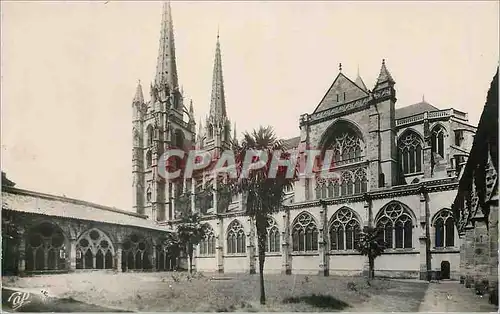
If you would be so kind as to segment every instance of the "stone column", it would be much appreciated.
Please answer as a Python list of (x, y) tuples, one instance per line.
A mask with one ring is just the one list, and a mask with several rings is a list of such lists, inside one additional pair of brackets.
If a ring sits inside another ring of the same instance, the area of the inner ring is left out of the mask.
[(153, 247), (151, 257), (152, 271), (157, 271), (157, 257), (158, 259), (156, 252), (157, 254), (157, 251), (155, 247)]
[(489, 250), (490, 246), (486, 221), (481, 208), (478, 208), (476, 215), (472, 218), (473, 222), (474, 230), (474, 275), (474, 282), (480, 282), (488, 279), (489, 270), (490, 254)]
[(20, 240), (18, 248), (18, 258), (19, 256), (18, 263), (18, 274), (19, 276), (23, 276), (25, 275), (26, 265), (26, 241), (25, 237), (24, 230), (20, 230), (19, 238)]
[(420, 193), (419, 220), (420, 224), (419, 228), (420, 232), (419, 240), (420, 258), (420, 269), (419, 280), (430, 280), (432, 275), (431, 265), (430, 244), (429, 230), (428, 211), (428, 205), (427, 201), (428, 197), (425, 187), (422, 187)]
[(460, 271), (460, 283), (463, 284), (465, 283), (465, 251), (466, 249), (465, 232), (461, 231), (459, 232), (460, 254), (460, 264), (459, 269), (460, 267), (459, 273)]
[(249, 273), (251, 274), (255, 274), (256, 272), (256, 255), (255, 238), (256, 240), (255, 231), (255, 221), (252, 217), (248, 217), (247, 221), (249, 225), (249, 231), (246, 236), (247, 250), (247, 260), (249, 267)]
[(472, 276), (474, 264), (474, 228), (469, 221), (465, 228), (465, 286), (472, 289), (474, 281)]
[(93, 269), (96, 269), (96, 257), (94, 254), (93, 259), (93, 263), (92, 261), (93, 265)]
[(122, 272), (122, 243), (118, 243), (116, 244), (115, 263), (115, 268), (117, 271), (118, 272)]
[(319, 247), (320, 265), (319, 264), (320, 270), (320, 275), (329, 276), (329, 259), (328, 234), (328, 227), (327, 216), (328, 208), (326, 202), (320, 200), (321, 207), (320, 212), (320, 221), (318, 243)]
[(498, 294), (498, 240), (499, 242), (498, 233), (498, 198), (495, 196), (495, 200), (491, 200), (489, 203), (490, 208), (489, 215), (489, 234), (490, 256), (489, 289), (490, 294), (494, 293)]
[(77, 242), (76, 238), (71, 238), (70, 241), (69, 263), (69, 270), (71, 271), (75, 271), (76, 269), (76, 246)]
[(290, 253), (291, 249), (290, 244), (290, 212), (288, 208), (283, 211), (283, 223), (284, 229), (282, 233), (282, 274), (290, 275), (292, 271), (292, 266)]
[(424, 112), (424, 131), (423, 154), (423, 166), (424, 178), (431, 178), (432, 176), (432, 153), (431, 148), (432, 150), (431, 143), (431, 136), (429, 122), (427, 114), (427, 112)]
[[(372, 203), (369, 194), (365, 193), (364, 198), (364, 211), (363, 224), (362, 229), (374, 226), (372, 210)], [(364, 277), (368, 277), (369, 275), (370, 268), (369, 261), (368, 257), (365, 257), (364, 260), (362, 274)]]
[(216, 253), (217, 271), (220, 273), (224, 273), (224, 232), (223, 219), (222, 217), (218, 217), (217, 226), (217, 233), (216, 240), (217, 242)]

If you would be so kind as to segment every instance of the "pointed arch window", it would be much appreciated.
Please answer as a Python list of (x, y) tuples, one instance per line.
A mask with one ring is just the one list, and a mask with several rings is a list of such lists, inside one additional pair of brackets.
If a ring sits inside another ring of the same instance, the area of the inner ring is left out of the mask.
[(153, 145), (154, 135), (153, 128), (150, 124), (147, 128), (146, 132), (147, 136), (147, 146), (149, 147)]
[(29, 230), (27, 235), (26, 252), (26, 270), (61, 270), (66, 269), (69, 265), (66, 264), (67, 244), (66, 238), (61, 229), (56, 225), (51, 223), (45, 222)]
[(449, 247), (453, 247), (455, 244), (455, 224), (451, 210), (446, 209), (442, 209), (436, 216), (434, 221), (435, 241), (435, 248)]
[(419, 136), (414, 132), (410, 131), (401, 137), (398, 144), (400, 156), (400, 163), (404, 174), (408, 174), (417, 173), (422, 171), (422, 142)]
[(265, 252), (269, 252), (271, 253), (276, 252), (280, 252), (280, 235), (279, 231), (278, 226), (274, 218), (270, 217), (268, 218), (267, 237), (265, 245)]
[(232, 254), (245, 253), (246, 251), (245, 240), (246, 242), (244, 230), (240, 222), (235, 220), (228, 225), (227, 238), (227, 253)]
[(388, 248), (413, 248), (413, 223), (412, 216), (407, 208), (403, 207), (402, 203), (396, 202), (392, 202), (384, 207), (379, 214), (376, 225), (382, 230), (381, 234), (381, 238), (386, 244)]
[(431, 136), (431, 148), (432, 152), (437, 154), (443, 158), (444, 158), (444, 145), (445, 131), (443, 127), (439, 125), (437, 125), (437, 126), (433, 128)]
[(114, 251), (112, 242), (106, 234), (98, 229), (94, 228), (87, 231), (81, 235), (77, 241), (76, 248), (77, 253), (76, 264), (77, 269), (113, 269), (113, 259)]
[(151, 168), (152, 166), (152, 154), (151, 150), (148, 150), (146, 153), (146, 164), (147, 168)]
[(142, 269), (152, 269), (151, 256), (152, 248), (145, 238), (134, 233), (128, 237), (123, 244), (122, 257), (122, 267), (124, 270), (131, 269), (139, 270)]
[(315, 221), (309, 213), (304, 212), (300, 214), (295, 220), (293, 224), (292, 234), (293, 250), (295, 252), (303, 252), (318, 251), (318, 230)]
[(203, 237), (200, 242), (200, 255), (204, 256), (208, 256), (215, 255), (216, 249), (216, 238), (213, 229), (210, 227), (205, 233)]
[(329, 233), (330, 237), (330, 250), (354, 250), (359, 239), (360, 231), (361, 233), (360, 222), (356, 218), (352, 210), (348, 208), (340, 208), (334, 215), (331, 222), (330, 227)]

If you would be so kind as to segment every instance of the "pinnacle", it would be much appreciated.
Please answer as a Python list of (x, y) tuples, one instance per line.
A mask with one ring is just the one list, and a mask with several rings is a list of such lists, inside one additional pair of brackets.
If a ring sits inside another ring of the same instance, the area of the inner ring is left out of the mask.
[(144, 98), (142, 88), (142, 84), (141, 86), (140, 79), (136, 88), (136, 92), (133, 101), (135, 103), (144, 103)]

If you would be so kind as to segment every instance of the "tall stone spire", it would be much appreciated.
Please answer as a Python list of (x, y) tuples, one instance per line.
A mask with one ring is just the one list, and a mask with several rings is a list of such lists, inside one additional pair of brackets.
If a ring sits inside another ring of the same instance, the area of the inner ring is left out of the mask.
[(163, 8), (161, 26), (161, 31), (159, 45), (159, 49), (156, 70), (155, 83), (157, 86), (161, 84), (168, 84), (169, 87), (173, 89), (178, 87), (177, 69), (176, 65), (175, 50), (174, 37), (173, 22), (171, 12), (170, 1), (163, 2)]
[(213, 74), (212, 90), (209, 117), (220, 121), (227, 116), (226, 111), (224, 88), (222, 66), (222, 62), (220, 46), (219, 37), (219, 33), (217, 33), (217, 39), (215, 57), (214, 63)]

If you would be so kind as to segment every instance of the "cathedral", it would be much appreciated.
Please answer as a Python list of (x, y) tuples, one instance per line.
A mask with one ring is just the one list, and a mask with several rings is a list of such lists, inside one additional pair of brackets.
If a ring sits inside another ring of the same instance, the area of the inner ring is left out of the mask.
[[(452, 208), (459, 184), (459, 174), (467, 161), (476, 128), (468, 123), (467, 114), (452, 108), (440, 109), (425, 101), (405, 106), (396, 103), (396, 79), (390, 73), (389, 63), (382, 60), (378, 77), (370, 90), (359, 74), (354, 80), (342, 73), (342, 67), (319, 103), (314, 101), (319, 95), (311, 95), (310, 112), (297, 117), (300, 130), (296, 137), (282, 140), (287, 150), (303, 156), (308, 148), (334, 151), (335, 168), (325, 169), (336, 176), (299, 176), (292, 188), (286, 190), (281, 209), (268, 217), (265, 272), (289, 274), (358, 275), (367, 271), (368, 260), (354, 249), (363, 226), (380, 226), (388, 248), (375, 261), (375, 275), (404, 278), (460, 278), (460, 241)], [(20, 189), (2, 179), (2, 256), (2, 269), (20, 273), (52, 273), (93, 269), (113, 269), (117, 271), (155, 271), (185, 268), (178, 254), (169, 250), (165, 244), (183, 213), (196, 211), (211, 227), (195, 250), (194, 269), (205, 272), (255, 273), (257, 268), (257, 240), (254, 220), (245, 214), (246, 202), (242, 195), (230, 190), (221, 178), (207, 171), (188, 179), (167, 182), (158, 175), (159, 159), (169, 148), (205, 150), (216, 160), (222, 151), (229, 149), (236, 138), (235, 123), (228, 117), (226, 108), (221, 47), (218, 34), (216, 41), (211, 94), (208, 115), (203, 121), (195, 122), (194, 105), (186, 99), (178, 81), (172, 12), (167, 2), (162, 11), (159, 49), (154, 81), (149, 86), (149, 100), (145, 99), (140, 82), (132, 100), (132, 181), (133, 209), (121, 210), (78, 200)], [(5, 236), (13, 225), (17, 231)]]
[[(451, 207), (458, 187), (458, 175), (467, 159), (476, 128), (468, 123), (467, 114), (452, 108), (441, 109), (423, 100), (417, 103), (405, 106), (396, 105), (396, 81), (390, 73), (388, 64), (383, 59), (375, 86), (369, 89), (359, 74), (354, 80), (343, 74), (341, 64), (338, 74), (318, 105), (311, 100), (311, 112), (299, 116), (300, 135), (283, 141), (287, 150), (301, 155), (308, 148), (333, 150), (335, 167), (327, 170), (336, 176), (299, 177), (292, 188), (286, 191), (281, 210), (270, 216), (266, 249), (265, 272), (353, 275), (361, 274), (367, 270), (367, 259), (355, 250), (355, 243), (364, 226), (377, 226), (383, 229), (383, 237), (389, 248), (375, 262), (375, 273), (379, 276), (428, 279), (432, 277), (458, 279), (460, 262), (459, 239)], [(229, 149), (237, 133), (231, 134), (231, 123), (226, 111), (220, 41), (217, 35), (209, 113), (204, 122), (195, 123), (193, 103), (185, 104), (177, 76), (172, 14), (169, 4), (164, 4), (155, 82), (150, 88), (150, 101), (145, 101), (140, 83), (133, 101), (133, 190), (135, 211), (148, 217), (167, 230), (174, 231), (181, 214), (187, 212), (198, 212), (211, 227), (196, 250), (194, 266), (198, 271), (256, 273), (257, 243), (255, 225), (251, 217), (245, 215), (245, 198), (240, 194), (231, 192), (220, 177), (207, 171), (195, 177), (176, 181), (164, 181), (158, 175), (158, 159), (168, 148), (207, 150), (215, 160), (221, 151)]]

